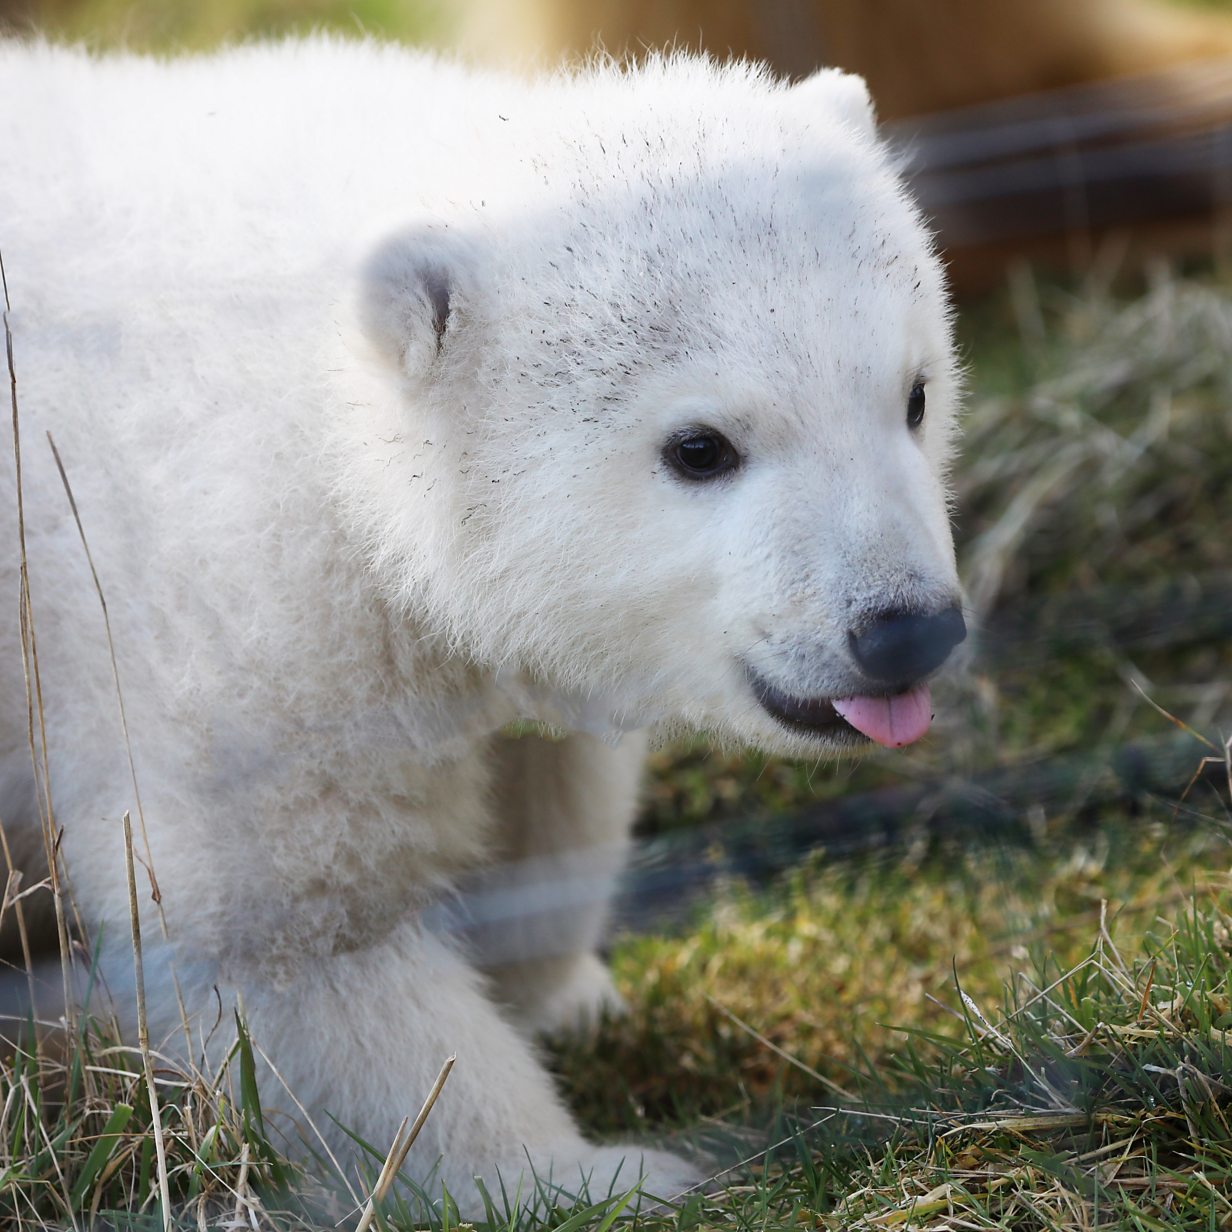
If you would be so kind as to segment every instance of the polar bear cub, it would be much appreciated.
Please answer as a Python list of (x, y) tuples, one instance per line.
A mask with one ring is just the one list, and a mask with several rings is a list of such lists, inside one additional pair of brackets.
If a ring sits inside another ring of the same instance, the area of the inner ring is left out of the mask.
[[(809, 756), (873, 741), (894, 747), (920, 737), (930, 718), (928, 680), (963, 633), (945, 493), (958, 386), (941, 271), (929, 238), (877, 134), (864, 84), (832, 70), (790, 87), (754, 66), (675, 56), (630, 69), (606, 64), (533, 82), (483, 74), (393, 47), (318, 39), (159, 62), (41, 45), (0, 46), (0, 238), (18, 380), (30, 613), (37, 638), (49, 781), (31, 769), (14, 472), (3, 472), (0, 811), (18, 857), (39, 877), (40, 828), (51, 808), (63, 863), (103, 978), (131, 1030), (127, 902), (119, 820), (139, 793), (167, 928), (161, 951), (147, 955), (153, 1035), (168, 1052), (184, 1048), (170, 970), (203, 1037), (219, 1010), (241, 999), (252, 1033), (333, 1144), (346, 1146), (336, 1122), (385, 1145), (451, 1053), (457, 1066), (407, 1163), (410, 1174), (476, 1204), (473, 1176), (514, 1187), (529, 1164), (567, 1191), (643, 1182), (667, 1197), (697, 1179), (695, 1165), (636, 1145), (594, 1146), (583, 1138), (554, 1089), (529, 1038), (571, 1024), (616, 999), (596, 951), (637, 795), (643, 735), (650, 728), (687, 727), (787, 755)], [(460, 880), (486, 869), (487, 884), (530, 892), (522, 922), (475, 923), (468, 940), (440, 927)], [(44, 433), (58, 444), (106, 595), (130, 740), (122, 730), (99, 598)], [(542, 722), (565, 738), (501, 739), (512, 720)], [(158, 922), (145, 902), (147, 945), (157, 952)], [(288, 1103), (267, 1074), (265, 1100)]]

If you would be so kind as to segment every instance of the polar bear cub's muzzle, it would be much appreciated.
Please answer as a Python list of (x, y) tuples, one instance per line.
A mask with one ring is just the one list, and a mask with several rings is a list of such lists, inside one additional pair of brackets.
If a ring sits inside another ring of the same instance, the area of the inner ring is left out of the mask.
[(966, 626), (959, 604), (933, 612), (892, 609), (878, 613), (847, 633), (850, 654), (861, 675), (869, 682), (869, 691), (833, 698), (797, 697), (785, 692), (750, 667), (746, 669), (750, 683), (763, 709), (790, 730), (845, 743), (858, 735), (893, 749), (915, 742), (926, 733), (932, 720), (931, 693), (927, 678), (944, 664), (954, 648), (966, 639)]

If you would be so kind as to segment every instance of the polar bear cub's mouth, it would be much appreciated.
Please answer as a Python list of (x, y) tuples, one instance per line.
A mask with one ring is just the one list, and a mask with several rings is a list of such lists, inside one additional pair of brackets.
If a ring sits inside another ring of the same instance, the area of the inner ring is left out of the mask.
[(925, 734), (931, 723), (931, 693), (928, 684), (921, 684), (905, 692), (886, 696), (853, 696), (835, 699), (794, 697), (784, 693), (750, 670), (749, 678), (759, 702), (772, 717), (790, 728), (828, 737), (849, 740), (864, 737), (886, 747), (897, 748), (913, 743)]

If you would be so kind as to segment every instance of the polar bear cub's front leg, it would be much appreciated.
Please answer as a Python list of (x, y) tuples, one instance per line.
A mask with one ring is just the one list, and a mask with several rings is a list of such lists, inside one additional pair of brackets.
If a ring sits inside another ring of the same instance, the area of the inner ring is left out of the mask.
[(481, 1178), (490, 1192), (535, 1193), (535, 1178), (565, 1198), (588, 1193), (596, 1199), (633, 1188), (641, 1180), (644, 1193), (669, 1199), (698, 1180), (696, 1170), (679, 1157), (633, 1145), (593, 1146), (582, 1137), (529, 1044), (486, 997), (481, 977), (447, 944), (409, 921), (375, 946), (308, 965), (271, 985), (268, 980), (243, 981), (241, 990), (250, 1033), (301, 1102), (325, 1113), (315, 1123), (341, 1160), (354, 1155), (354, 1145), (343, 1129), (360, 1126), (371, 1145), (382, 1152), (392, 1143), (403, 1118), (415, 1115), (448, 1055), (458, 1058), (403, 1170), (435, 1200), (443, 1184), (468, 1218), (483, 1214), (474, 1178)]
[(509, 1008), (517, 1024), (528, 1033), (583, 1030), (606, 1013), (624, 1009), (607, 967), (597, 952), (608, 918), (618, 876), (626, 863), (646, 752), (646, 736), (634, 732), (613, 746), (582, 733), (555, 740), (534, 736), (499, 740), (494, 747), (498, 765), (493, 791), (499, 857), (475, 881), (472, 942), (477, 961), (492, 978), (496, 999)]

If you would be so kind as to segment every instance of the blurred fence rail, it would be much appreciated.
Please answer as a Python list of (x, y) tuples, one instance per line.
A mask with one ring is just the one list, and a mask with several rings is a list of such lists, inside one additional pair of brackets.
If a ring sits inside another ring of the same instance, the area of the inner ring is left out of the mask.
[[(1154, 740), (1128, 743), (1110, 750), (1078, 753), (997, 769), (969, 778), (943, 778), (915, 786), (886, 788), (799, 809), (787, 815), (713, 824), (669, 833), (639, 845), (615, 908), (617, 927), (637, 931), (684, 919), (706, 893), (725, 880), (760, 885), (798, 865), (810, 852), (845, 859), (898, 850), (904, 855), (910, 845), (937, 840), (1032, 841), (1032, 819), (1063, 811), (1082, 817), (1112, 803), (1130, 804), (1148, 799), (1178, 802), (1187, 787), (1205, 780), (1219, 786), (1227, 770), (1215, 759), (1200, 767), (1206, 749), (1189, 735), (1180, 734)], [(1232, 833), (1232, 816), (1222, 820)]]
[(1154, 73), (990, 102), (886, 125), (887, 136), (904, 151), (917, 197), (935, 226), (960, 288), (992, 284), (1011, 255), (1081, 264), (1089, 262), (1101, 236), (1122, 232), (1142, 250), (1208, 252), (1225, 250), (1232, 235), (1232, 58), (1217, 58)]

